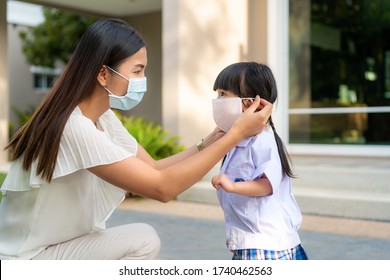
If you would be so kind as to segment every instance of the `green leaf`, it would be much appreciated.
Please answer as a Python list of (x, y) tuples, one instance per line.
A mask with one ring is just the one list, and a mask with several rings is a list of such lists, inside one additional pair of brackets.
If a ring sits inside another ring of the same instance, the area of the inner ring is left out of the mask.
[(149, 121), (145, 118), (141, 117), (129, 117), (121, 115), (119, 112), (115, 111), (116, 114), (121, 121), (123, 125), (128, 131), (149, 154), (156, 160), (164, 158), (180, 152), (186, 148), (182, 145), (178, 144), (179, 137), (176, 135), (169, 135), (169, 131), (165, 130), (159, 125)]

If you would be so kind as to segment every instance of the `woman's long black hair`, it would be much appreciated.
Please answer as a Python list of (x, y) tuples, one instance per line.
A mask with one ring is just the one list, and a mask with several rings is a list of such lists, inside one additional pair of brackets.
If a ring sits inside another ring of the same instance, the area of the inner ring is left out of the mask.
[[(215, 91), (219, 89), (231, 91), (239, 97), (244, 98), (255, 98), (257, 94), (262, 98), (273, 104), (277, 98), (277, 92), (276, 81), (270, 68), (264, 64), (253, 62), (238, 62), (230, 65), (223, 69), (217, 77), (214, 84), (213, 89)], [(290, 157), (281, 139), (277, 133), (271, 116), (268, 121), (273, 131), (277, 146), (281, 162), (283, 174), (284, 174), (292, 178), (295, 178), (290, 165)]]
[(90, 98), (96, 85), (98, 73), (105, 64), (116, 70), (120, 63), (140, 50), (146, 44), (138, 32), (127, 23), (121, 20), (113, 19), (100, 19), (91, 25), (83, 35), (75, 50), (62, 74), (58, 79), (51, 91), (46, 97), (28, 122), (18, 130), (6, 148), (10, 150), (11, 161), (23, 156), (23, 169), (28, 171), (33, 161), (38, 160), (37, 175), (41, 175), (45, 179), (50, 182), (55, 168), (60, 142), (65, 125), (69, 117), (77, 105), (82, 101)]

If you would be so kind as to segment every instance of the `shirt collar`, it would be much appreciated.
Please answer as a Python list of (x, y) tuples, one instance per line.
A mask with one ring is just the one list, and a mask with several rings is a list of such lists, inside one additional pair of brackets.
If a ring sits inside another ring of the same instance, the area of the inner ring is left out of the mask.
[(253, 138), (255, 136), (250, 136), (252, 137), (249, 137), (241, 141), (237, 146), (238, 147), (247, 147), (250, 142)]
[(237, 146), (230, 150), (225, 159), (224, 164), (223, 164), (221, 169), (221, 173), (223, 173), (225, 172), (229, 162), (237, 147), (241, 148), (245, 148), (249, 145), (251, 141), (255, 136), (251, 136), (253, 137), (249, 137), (241, 141)]

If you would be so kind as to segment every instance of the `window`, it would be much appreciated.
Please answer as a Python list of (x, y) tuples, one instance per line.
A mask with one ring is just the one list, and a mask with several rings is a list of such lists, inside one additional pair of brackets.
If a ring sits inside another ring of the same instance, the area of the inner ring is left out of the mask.
[(328, 144), (390, 145), (390, 1), (374, 0), (347, 0), (343, 1), (323, 0), (290, 0), (289, 13), (289, 82), (289, 144), (305, 143)]
[(41, 91), (45, 91), (51, 87), (53, 83), (56, 78), (56, 75), (41, 74), (35, 73), (34, 76), (34, 89), (37, 90)]
[(34, 90), (41, 93), (46, 93), (47, 90), (52, 87), (53, 84), (60, 73), (60, 69), (55, 69), (38, 66), (31, 66), (31, 68), (30, 69), (34, 76), (33, 83)]

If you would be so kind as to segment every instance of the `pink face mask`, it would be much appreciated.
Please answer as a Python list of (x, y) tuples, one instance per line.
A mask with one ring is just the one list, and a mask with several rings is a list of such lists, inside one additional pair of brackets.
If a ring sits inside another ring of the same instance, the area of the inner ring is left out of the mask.
[(231, 98), (220, 98), (212, 100), (213, 110), (213, 117), (216, 124), (218, 128), (226, 132), (231, 128), (236, 120), (241, 116), (242, 112), (242, 103), (241, 98), (237, 97)]

